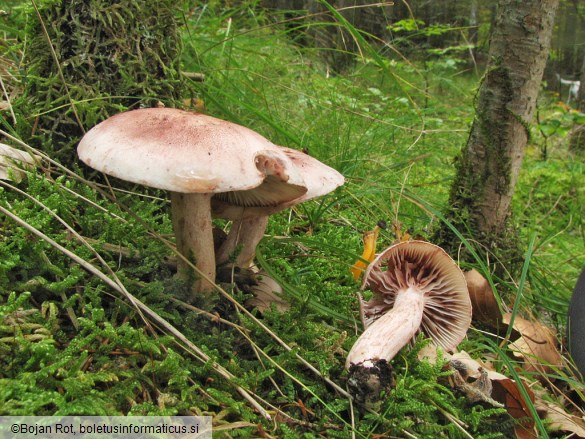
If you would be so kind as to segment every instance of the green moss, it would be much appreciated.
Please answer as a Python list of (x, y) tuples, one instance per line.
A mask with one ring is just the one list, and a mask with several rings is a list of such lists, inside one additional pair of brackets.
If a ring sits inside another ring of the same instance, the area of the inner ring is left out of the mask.
[[(173, 414), (211, 414), (226, 431), (216, 431), (217, 437), (351, 437), (393, 436), (511, 438), (513, 421), (499, 409), (472, 403), (450, 386), (442, 358), (436, 365), (418, 360), (417, 351), (426, 343), (419, 339), (413, 352), (405, 349), (391, 362), (397, 382), (377, 413), (362, 413), (299, 361), (298, 353), (322, 373), (344, 389), (347, 377), (344, 365), (346, 355), (361, 330), (357, 298), (359, 286), (348, 271), (362, 251), (361, 236), (381, 219), (427, 237), (440, 204), (446, 203), (453, 169), (450, 162), (465, 140), (472, 116), (469, 105), (475, 80), (463, 74), (452, 77), (459, 86), (440, 96), (409, 95), (376, 64), (361, 65), (350, 78), (328, 77), (316, 58), (287, 44), (275, 25), (266, 27), (250, 3), (238, 3), (236, 12), (215, 2), (196, 6), (191, 16), (197, 31), (183, 32), (184, 43), (190, 45), (188, 70), (206, 73), (206, 105), (210, 114), (239, 122), (261, 132), (276, 143), (301, 148), (343, 171), (349, 182), (333, 195), (272, 216), (256, 261), (277, 275), (292, 309), (286, 313), (251, 311), (293, 350), (287, 351), (250, 317), (225, 300), (215, 309), (223, 320), (205, 317), (174, 302), (186, 293), (184, 285), (172, 279), (173, 269), (165, 262), (171, 251), (151, 231), (172, 239), (166, 201), (115, 191), (116, 199), (108, 199), (73, 178), (38, 172), (19, 185), (32, 199), (5, 186), (0, 187), (0, 204), (101, 270), (111, 269), (129, 291), (177, 328), (212, 359), (207, 364), (193, 357), (159, 327), (152, 331), (126, 300), (52, 247), (6, 218), (0, 225), (0, 409), (23, 414), (80, 413), (146, 415)], [(532, 161), (515, 206), (516, 217), (530, 225), (538, 217), (538, 230), (551, 236), (533, 256), (542, 263), (530, 274), (550, 278), (550, 288), (545, 294), (535, 278), (530, 278), (530, 294), (554, 297), (570, 292), (572, 277), (582, 265), (582, 192), (582, 164), (539, 166)], [(278, 425), (261, 417), (235, 388), (235, 382), (254, 394), (264, 407), (282, 409)], [(106, 267), (48, 212), (56, 213), (91, 242), (105, 260)], [(472, 330), (462, 348), (476, 358), (484, 355), (487, 336)], [(422, 86), (414, 65), (389, 59), (406, 83)], [(392, 243), (395, 239), (391, 226), (380, 234), (379, 250)], [(218, 375), (210, 365), (215, 361), (237, 377), (230, 382)], [(55, 148), (47, 128), (36, 140), (48, 151)], [(234, 290), (233, 298), (243, 304), (250, 294)], [(408, 98), (427, 102), (429, 107), (416, 109)], [(506, 373), (492, 353), (489, 360)], [(556, 209), (567, 214), (551, 221)], [(111, 97), (104, 102), (109, 105), (121, 102)], [(45, 107), (56, 109), (50, 98)], [(29, 113), (16, 113), (24, 121)], [(466, 435), (455, 425), (465, 425)], [(48, 211), (31, 200), (43, 202)]]

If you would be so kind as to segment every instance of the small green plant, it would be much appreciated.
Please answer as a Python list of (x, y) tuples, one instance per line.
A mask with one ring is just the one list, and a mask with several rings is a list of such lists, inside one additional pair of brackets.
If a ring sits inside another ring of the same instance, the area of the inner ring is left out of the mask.
[(575, 125), (581, 125), (585, 124), (585, 114), (572, 110), (564, 105), (556, 105), (553, 109), (552, 113), (543, 119), (539, 111), (537, 114), (537, 128), (539, 133), (543, 139), (541, 147), (541, 156), (542, 160), (547, 160), (549, 155), (549, 148), (550, 142), (556, 138), (564, 139), (574, 129)]

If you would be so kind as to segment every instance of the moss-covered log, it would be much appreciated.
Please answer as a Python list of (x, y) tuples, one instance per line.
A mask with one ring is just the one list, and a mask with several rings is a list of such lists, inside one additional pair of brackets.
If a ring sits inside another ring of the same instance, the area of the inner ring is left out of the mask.
[(18, 103), (19, 113), (28, 115), (26, 119), (19, 121), (18, 128), (22, 137), (37, 146), (42, 146), (49, 154), (67, 164), (71, 163), (75, 156), (73, 148), (84, 131), (113, 114), (129, 108), (155, 105), (160, 102), (167, 106), (175, 106), (178, 100), (185, 95), (185, 86), (180, 74), (180, 42), (177, 3), (170, 0), (145, 1), (141, 0), (72, 0), (50, 0), (39, 3), (38, 13), (31, 9), (30, 26), (27, 32), (30, 45), (27, 49), (24, 81), (25, 91)]

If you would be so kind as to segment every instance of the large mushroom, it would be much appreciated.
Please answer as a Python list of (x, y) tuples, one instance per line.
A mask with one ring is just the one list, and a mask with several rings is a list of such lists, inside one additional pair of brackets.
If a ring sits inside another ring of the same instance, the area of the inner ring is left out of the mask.
[(293, 200), (284, 201), (278, 204), (261, 202), (260, 200), (252, 205), (247, 205), (234, 198), (230, 200), (216, 197), (212, 200), (213, 215), (219, 217), (233, 220), (232, 227), (226, 240), (218, 251), (216, 257), (218, 265), (224, 264), (233, 258), (235, 265), (240, 268), (247, 268), (252, 264), (256, 248), (264, 234), (269, 216), (282, 210), (312, 199), (329, 193), (344, 183), (344, 177), (337, 171), (305, 153), (291, 148), (279, 147), (295, 166), (306, 186), (307, 192), (303, 195)]
[(446, 350), (454, 349), (465, 336), (471, 322), (471, 305), (464, 275), (452, 259), (438, 246), (422, 241), (408, 241), (393, 245), (380, 254), (369, 266), (365, 273), (362, 288), (372, 291), (373, 297), (368, 301), (361, 299), (361, 316), (365, 330), (349, 352), (346, 362), (350, 375), (348, 383), (357, 400), (367, 405), (375, 404), (381, 390), (389, 390), (388, 362), (421, 331)]
[[(216, 266), (212, 233), (211, 201), (248, 206), (264, 205), (275, 206), (297, 199), (307, 193), (305, 182), (290, 158), (278, 147), (250, 129), (205, 115), (169, 108), (154, 108), (130, 111), (113, 116), (94, 127), (83, 137), (78, 147), (78, 155), (88, 166), (115, 177), (132, 182), (171, 191), (171, 210), (178, 251), (192, 261), (203, 276), (198, 276), (193, 286), (193, 292), (208, 295), (213, 288)], [(179, 259), (179, 273), (186, 277), (190, 272), (189, 267)]]

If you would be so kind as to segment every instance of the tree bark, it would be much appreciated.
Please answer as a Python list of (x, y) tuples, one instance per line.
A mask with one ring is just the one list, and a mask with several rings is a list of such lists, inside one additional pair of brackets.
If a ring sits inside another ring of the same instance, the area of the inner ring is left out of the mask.
[[(494, 251), (503, 264), (513, 264), (518, 254), (518, 240), (510, 236), (509, 224), (510, 206), (529, 135), (528, 126), (532, 121), (546, 60), (549, 50), (555, 12), (558, 5), (558, 0), (499, 0), (498, 13), (491, 36), (488, 67), (479, 90), (476, 106), (476, 114), (467, 143), (458, 158), (455, 178), (452, 185), (446, 218), (467, 238), (479, 243), (479, 248), (490, 252)], [(458, 240), (450, 228), (443, 223), (436, 238), (455, 255), (459, 249)]]
[(26, 81), (22, 82), (26, 99), (15, 100), (17, 112), (36, 116), (22, 119), (16, 127), (22, 139), (69, 167), (79, 164), (74, 149), (85, 132), (94, 125), (125, 108), (150, 107), (162, 102), (167, 106), (178, 106), (189, 91), (189, 86), (180, 73), (181, 61), (180, 6), (174, 0), (156, 0), (149, 2), (138, 2), (130, 0), (120, 0), (113, 2), (74, 0), (39, 1), (39, 16), (29, 16), (26, 31), (27, 48), (23, 65), (26, 70)]

